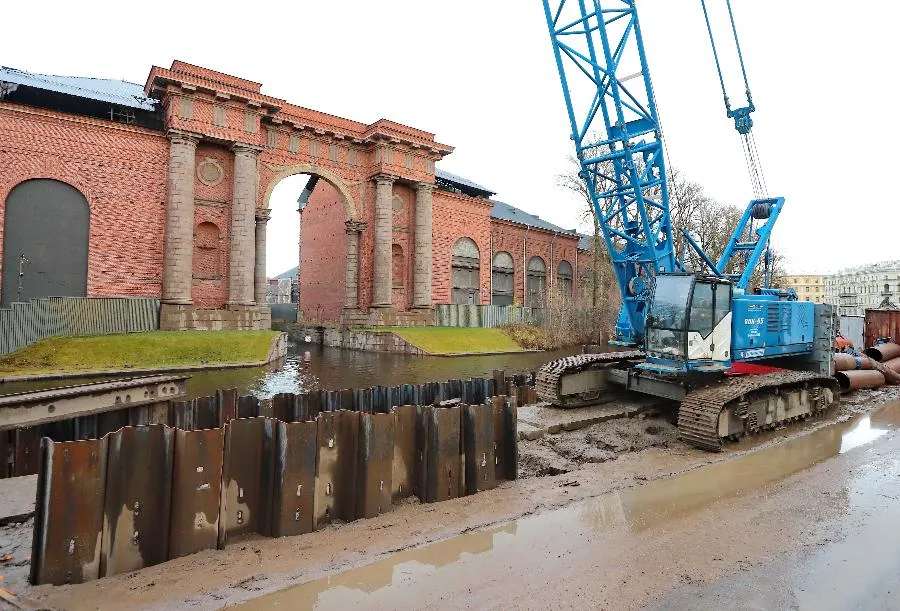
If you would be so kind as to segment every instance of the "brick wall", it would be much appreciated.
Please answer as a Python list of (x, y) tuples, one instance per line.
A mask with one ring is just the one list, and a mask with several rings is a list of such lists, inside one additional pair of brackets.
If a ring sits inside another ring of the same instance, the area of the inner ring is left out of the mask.
[(305, 322), (340, 322), (346, 291), (346, 237), (345, 226), (346, 216), (341, 196), (337, 190), (325, 181), (319, 180), (302, 214), (301, 229), (302, 253), (302, 267), (300, 292), (301, 310)]
[(23, 181), (34, 178), (45, 178), (63, 181), (77, 188), (86, 198), (90, 206), (90, 226), (87, 291), (89, 296), (118, 295), (161, 296), (168, 153), (168, 141), (161, 133), (111, 122), (8, 104), (0, 104), (0, 227), (3, 227), (6, 198), (13, 187)]
[(488, 201), (438, 190), (434, 190), (433, 197), (433, 281), (432, 287), (434, 303), (451, 303), (451, 254), (454, 243), (461, 237), (468, 237), (478, 245), (480, 262), (479, 273), (481, 290), (479, 303), (486, 304), (490, 302), (489, 290), (490, 278), (490, 237), (491, 227), (490, 212), (493, 205)]
[[(559, 263), (564, 260), (569, 262), (573, 270), (573, 291), (577, 290), (580, 273), (576, 271), (576, 251), (578, 242), (578, 238), (555, 235), (545, 231), (524, 227), (520, 225), (499, 220), (493, 219), (491, 223), (494, 253), (505, 251), (512, 255), (514, 264), (514, 297), (521, 304), (525, 304), (525, 278), (523, 271), (527, 266), (530, 259), (535, 256), (540, 257), (545, 263), (547, 276), (546, 285), (548, 289), (556, 286)], [(582, 262), (579, 257), (578, 264), (580, 269)]]
[(229, 253), (234, 156), (226, 147), (201, 142), (196, 151), (195, 195), (194, 244), (192, 299), (197, 308), (221, 308), (226, 304), (228, 297)]

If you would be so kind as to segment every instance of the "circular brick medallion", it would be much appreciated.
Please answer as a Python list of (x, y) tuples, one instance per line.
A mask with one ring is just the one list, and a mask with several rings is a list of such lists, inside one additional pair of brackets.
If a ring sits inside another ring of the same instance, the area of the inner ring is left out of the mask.
[(214, 187), (221, 183), (224, 178), (224, 171), (218, 160), (207, 157), (197, 165), (197, 175), (200, 182), (207, 186)]

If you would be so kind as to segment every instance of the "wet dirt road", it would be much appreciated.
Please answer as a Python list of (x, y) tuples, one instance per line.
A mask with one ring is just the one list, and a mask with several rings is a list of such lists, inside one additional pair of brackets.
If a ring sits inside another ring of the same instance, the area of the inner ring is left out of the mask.
[(893, 403), (866, 415), (818, 430), (767, 449), (618, 492), (580, 501), (565, 507), (394, 554), (372, 564), (249, 601), (244, 609), (291, 608), (522, 608), (783, 609), (900, 609), (900, 433), (900, 403)]
[(717, 455), (692, 448), (674, 438), (671, 425), (653, 416), (608, 422), (520, 445), (520, 469), (527, 477), (480, 494), (433, 504), (402, 503), (376, 518), (333, 526), (306, 535), (276, 539), (252, 538), (133, 572), (77, 585), (29, 587), (7, 571), (5, 585), (43, 606), (70, 609), (215, 609), (246, 604), (255, 609), (336, 608), (594, 608), (619, 609), (718, 608), (830, 608), (848, 608), (824, 589), (845, 580), (855, 586), (865, 608), (900, 608), (889, 575), (900, 575), (896, 538), (900, 493), (900, 402), (875, 410), (875, 406), (900, 399), (900, 388), (856, 392), (825, 416), (733, 444)]

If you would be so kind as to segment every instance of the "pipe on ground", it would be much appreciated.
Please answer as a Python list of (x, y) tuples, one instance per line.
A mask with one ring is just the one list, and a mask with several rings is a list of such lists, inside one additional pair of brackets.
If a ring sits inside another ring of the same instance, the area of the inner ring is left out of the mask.
[(838, 353), (834, 355), (835, 371), (862, 370), (869, 370), (873, 368), (869, 357), (865, 356), (855, 356), (844, 353)]
[(900, 345), (890, 342), (889, 343), (881, 344), (874, 346), (865, 350), (865, 354), (871, 358), (879, 362), (884, 362), (900, 356)]
[(885, 376), (878, 371), (870, 370), (851, 370), (837, 372), (835, 375), (840, 385), (842, 391), (879, 388), (885, 384)]
[(895, 358), (891, 359), (882, 363), (883, 366), (896, 372), (900, 374), (900, 356)]

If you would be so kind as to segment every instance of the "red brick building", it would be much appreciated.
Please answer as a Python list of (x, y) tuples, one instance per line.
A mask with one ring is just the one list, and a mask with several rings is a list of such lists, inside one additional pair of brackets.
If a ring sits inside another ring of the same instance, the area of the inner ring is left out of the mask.
[(307, 320), (359, 322), (423, 322), (434, 303), (522, 303), (537, 306), (548, 288), (570, 289), (579, 276), (577, 235), (491, 198), (490, 190), (437, 169), (434, 164), (454, 150), (427, 132), (386, 120), (365, 124), (300, 107), (262, 93), (260, 84), (175, 60), (170, 68), (153, 67), (144, 86), (100, 79), (38, 75), (0, 68), (0, 245), (2, 249), (1, 304), (48, 295), (133, 295), (161, 297), (163, 328), (266, 327), (265, 229), (271, 192), (281, 179), (298, 173), (313, 176), (302, 214), (300, 297), (302, 314)]

